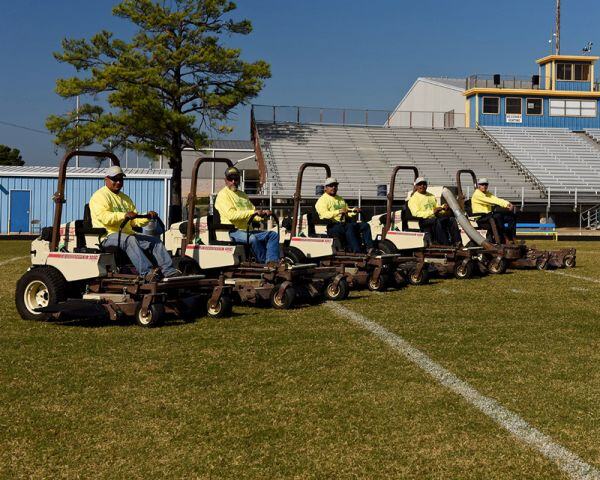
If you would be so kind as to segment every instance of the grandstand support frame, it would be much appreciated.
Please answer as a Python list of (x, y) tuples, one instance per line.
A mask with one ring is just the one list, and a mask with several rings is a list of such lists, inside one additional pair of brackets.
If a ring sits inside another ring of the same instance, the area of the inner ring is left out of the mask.
[(267, 178), (266, 169), (266, 165), (264, 160), (264, 156), (262, 150), (260, 146), (260, 140), (258, 130), (255, 119), (254, 114), (254, 108), (252, 105), (250, 119), (251, 117), (251, 123), (250, 127), (251, 137), (254, 147), (255, 155), (259, 172), (259, 180), (260, 186), (259, 190), (263, 188)]
[(491, 135), (483, 128), (477, 124), (476, 129), (482, 132), (484, 136), (500, 150), (522, 174), (538, 188), (544, 195), (548, 196), (548, 192), (546, 188), (538, 178), (530, 171), (523, 165), (505, 148)]

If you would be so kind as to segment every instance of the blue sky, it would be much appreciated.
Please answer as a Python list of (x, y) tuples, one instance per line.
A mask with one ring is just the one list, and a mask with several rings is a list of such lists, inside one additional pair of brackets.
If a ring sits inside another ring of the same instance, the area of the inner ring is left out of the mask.
[[(254, 31), (250, 36), (230, 38), (227, 43), (241, 48), (246, 60), (264, 59), (272, 65), (272, 77), (254, 103), (381, 109), (393, 109), (417, 76), (464, 76), (475, 73), (499, 73), (529, 75), (536, 72), (535, 59), (548, 54), (554, 22), (554, 0), (415, 0), (239, 0), (235, 16), (253, 21)], [(0, 31), (0, 121), (43, 130), (46, 117), (52, 113), (62, 113), (74, 107), (74, 102), (61, 100), (54, 92), (55, 79), (73, 74), (74, 70), (55, 61), (51, 52), (59, 50), (62, 37), (86, 38), (104, 28), (125, 39), (132, 31), (130, 26), (110, 13), (117, 0), (0, 0), (3, 22)], [(579, 53), (587, 41), (596, 43), (595, 53), (600, 52), (600, 40), (597, 35), (600, 18), (600, 3), (596, 0), (566, 0), (562, 5), (561, 53)], [(0, 143), (19, 148), (28, 164), (57, 164), (51, 136), (0, 124)], [(240, 107), (231, 123), (235, 129), (230, 139), (249, 139), (249, 109)]]

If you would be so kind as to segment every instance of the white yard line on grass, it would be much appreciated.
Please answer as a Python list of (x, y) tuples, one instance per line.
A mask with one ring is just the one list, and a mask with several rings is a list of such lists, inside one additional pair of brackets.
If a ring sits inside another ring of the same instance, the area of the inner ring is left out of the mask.
[(570, 274), (562, 271), (552, 270), (546, 270), (547, 273), (550, 273), (569, 277), (587, 281), (595, 283), (600, 283), (600, 279), (596, 278), (592, 278), (578, 275)]
[(558, 467), (573, 479), (600, 479), (600, 471), (584, 461), (574, 453), (558, 444), (551, 438), (527, 423), (524, 419), (506, 408), (492, 398), (484, 396), (467, 383), (463, 381), (402, 338), (364, 316), (337, 303), (328, 302), (327, 306), (341, 317), (349, 320), (362, 328), (366, 329), (435, 379), (438, 383), (464, 398), (468, 402), (523, 442), (534, 448), (545, 457), (555, 462)]
[(2, 266), (12, 262), (27, 258), (30, 256), (28, 255), (26, 256), (24, 256), (14, 257), (10, 259), (0, 262), (0, 266)]

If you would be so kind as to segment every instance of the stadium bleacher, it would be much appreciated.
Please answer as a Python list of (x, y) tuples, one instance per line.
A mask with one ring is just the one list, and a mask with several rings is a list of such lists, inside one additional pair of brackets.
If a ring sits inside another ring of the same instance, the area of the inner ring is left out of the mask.
[[(416, 165), (422, 174), (428, 177), (431, 184), (455, 185), (456, 170), (465, 168), (472, 169), (480, 176), (488, 177), (492, 182), (492, 191), (513, 201), (520, 201), (523, 194), (526, 200), (541, 200), (541, 191), (525, 177), (511, 161), (480, 131), (466, 128), (446, 129), (353, 126), (257, 122), (257, 128), (268, 175), (267, 182), (272, 182), (272, 193), (280, 195), (292, 195), (299, 166), (304, 162), (317, 161), (330, 164), (333, 174), (340, 182), (340, 193), (346, 197), (357, 196), (359, 190), (363, 197), (376, 197), (377, 185), (388, 183), (392, 168), (397, 165)], [(323, 172), (310, 170), (305, 175), (303, 195), (314, 195), (315, 185), (323, 183)]]
[[(564, 128), (533, 128), (495, 127), (487, 126), (482, 128), (490, 135), (520, 163), (543, 184), (546, 189), (550, 189), (552, 195), (573, 196), (576, 188), (579, 197), (583, 199), (587, 195), (596, 198), (600, 190), (600, 150), (580, 134)], [(592, 138), (600, 132), (591, 130), (586, 133)]]

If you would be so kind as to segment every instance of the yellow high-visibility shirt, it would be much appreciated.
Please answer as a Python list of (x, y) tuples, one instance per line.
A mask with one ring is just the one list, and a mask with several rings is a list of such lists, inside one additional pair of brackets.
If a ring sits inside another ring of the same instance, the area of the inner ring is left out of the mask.
[[(131, 211), (137, 213), (137, 210), (131, 198), (122, 192), (115, 194), (108, 187), (104, 186), (95, 192), (92, 196), (89, 202), (90, 211), (92, 219), (92, 224), (94, 228), (106, 228), (107, 234), (118, 233), (120, 225), (125, 218), (125, 214)], [(123, 228), (123, 233), (131, 235), (135, 234), (132, 226), (142, 227), (148, 223), (148, 219), (133, 219)]]
[[(338, 195), (334, 196), (324, 193), (314, 205), (321, 220), (331, 220), (337, 222), (341, 221), (342, 214), (340, 209), (348, 208), (347, 204), (343, 198)], [(352, 217), (357, 214), (354, 212), (347, 212), (348, 216)]]
[(424, 194), (415, 191), (410, 198), (408, 202), (408, 206), (413, 216), (419, 218), (427, 219), (435, 217), (434, 210), (438, 206), (437, 201), (434, 195), (428, 192)]
[(221, 219), (221, 223), (234, 225), (237, 229), (246, 230), (248, 222), (250, 218), (256, 209), (245, 193), (239, 190), (235, 191), (230, 190), (228, 187), (224, 187), (218, 192), (215, 202), (215, 207), (219, 212)]
[(476, 189), (473, 194), (471, 200), (471, 204), (472, 212), (477, 214), (482, 213), (486, 214), (491, 212), (494, 205), (501, 206), (499, 207), (506, 208), (509, 204), (509, 202), (503, 199), (501, 199), (491, 194), (489, 191), (485, 193), (478, 189)]

